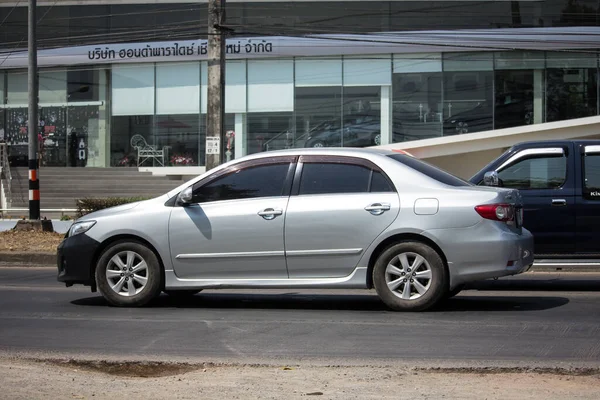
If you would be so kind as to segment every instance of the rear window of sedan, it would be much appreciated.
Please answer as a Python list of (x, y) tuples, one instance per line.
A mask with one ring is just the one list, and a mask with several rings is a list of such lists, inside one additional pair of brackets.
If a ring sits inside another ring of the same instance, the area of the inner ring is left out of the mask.
[(425, 162), (416, 158), (402, 154), (395, 154), (387, 156), (421, 173), (437, 181), (447, 185), (457, 187), (470, 186), (474, 186), (473, 184)]

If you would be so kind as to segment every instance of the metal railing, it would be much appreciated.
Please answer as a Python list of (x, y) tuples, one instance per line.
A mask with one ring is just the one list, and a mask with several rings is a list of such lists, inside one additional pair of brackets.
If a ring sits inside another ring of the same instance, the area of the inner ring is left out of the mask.
[(12, 174), (10, 168), (10, 164), (8, 158), (8, 147), (6, 143), (0, 143), (0, 172), (1, 170), (0, 179), (0, 183), (4, 187), (6, 200), (8, 206), (10, 206), (12, 199)]

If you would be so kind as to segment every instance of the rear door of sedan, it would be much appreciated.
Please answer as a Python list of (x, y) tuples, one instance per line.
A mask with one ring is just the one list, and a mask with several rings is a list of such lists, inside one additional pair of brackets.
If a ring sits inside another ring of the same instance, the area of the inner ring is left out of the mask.
[(311, 156), (300, 156), (285, 219), (285, 240), (287, 267), (290, 278), (314, 278), (341, 277), (349, 275), (357, 265), (363, 253), (375, 239), (394, 221), (399, 211), (399, 198), (392, 182), (378, 166), (366, 159), (342, 156)]

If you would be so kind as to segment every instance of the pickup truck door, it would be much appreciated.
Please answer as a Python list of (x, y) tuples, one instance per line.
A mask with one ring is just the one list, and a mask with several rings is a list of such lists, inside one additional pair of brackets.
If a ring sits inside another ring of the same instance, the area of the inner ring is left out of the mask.
[(583, 145), (579, 148), (579, 152), (582, 158), (581, 163), (582, 167), (578, 172), (577, 182), (582, 182), (581, 188), (577, 198), (577, 232), (576, 249), (577, 253), (595, 258), (600, 254), (600, 145)]
[(558, 146), (546, 147), (540, 146), (533, 148), (525, 148), (515, 153), (496, 168), (501, 186), (519, 189), (523, 199), (524, 207), (524, 227), (531, 231), (534, 236), (534, 250), (537, 259), (541, 255), (549, 255), (572, 254), (576, 249), (576, 210), (574, 185), (575, 179), (575, 163), (571, 148), (567, 146)]

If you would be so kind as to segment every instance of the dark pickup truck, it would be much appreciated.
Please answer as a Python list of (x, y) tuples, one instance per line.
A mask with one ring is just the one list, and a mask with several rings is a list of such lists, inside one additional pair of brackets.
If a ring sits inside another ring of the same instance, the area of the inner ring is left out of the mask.
[(564, 140), (562, 141), (541, 141), (520, 143), (512, 147), (485, 167), (470, 179), (472, 184), (506, 187), (519, 189), (524, 203), (524, 225), (534, 236), (535, 264), (543, 267), (579, 266), (600, 267), (600, 140)]

